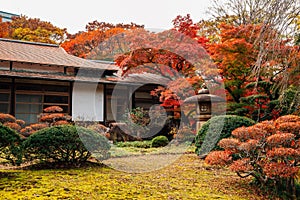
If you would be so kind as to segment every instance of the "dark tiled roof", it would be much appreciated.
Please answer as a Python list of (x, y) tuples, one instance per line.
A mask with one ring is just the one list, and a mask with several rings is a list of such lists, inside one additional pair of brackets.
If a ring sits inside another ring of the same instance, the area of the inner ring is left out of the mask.
[(124, 82), (135, 83), (152, 84), (167, 85), (171, 80), (165, 77), (160, 76), (160, 75), (148, 73), (144, 72), (145, 73), (135, 74), (129, 74), (128, 76), (124, 77), (118, 77), (119, 81)]
[[(0, 60), (9, 61), (40, 64), (44, 65), (73, 67), (82, 69), (77, 77), (61, 73), (43, 73), (39, 72), (14, 70), (10, 71), (0, 70), (0, 76), (10, 77), (29, 78), (47, 79), (67, 81), (86, 81), (91, 82), (114, 83), (120, 82), (123, 84), (157, 84), (166, 85), (170, 80), (164, 77), (154, 74), (149, 73), (131, 74), (125, 77), (122, 77), (118, 67), (112, 62), (88, 60), (80, 58), (67, 54), (62, 48), (57, 45), (41, 43), (20, 41), (18, 40), (12, 40), (0, 38)], [(96, 72), (99, 71), (106, 70), (116, 72), (114, 76), (102, 77)], [(84, 74), (81, 77), (80, 74)]]
[(67, 54), (64, 49), (57, 45), (41, 43), (29, 42), (14, 40), (0, 38), (0, 60), (20, 62), (42, 64), (49, 65), (66, 66), (71, 67), (100, 69), (107, 70), (118, 70), (116, 66), (111, 63), (107, 63), (95, 62), (90, 61)]
[(8, 71), (0, 70), (0, 78), (1, 76), (5, 77), (24, 78), (41, 79), (52, 80), (71, 81), (81, 81), (88, 82), (107, 83), (111, 83), (111, 81), (110, 81), (105, 78), (86, 77), (84, 76), (70, 76), (63, 74), (42, 73), (30, 72), (12, 71)]
[(0, 76), (6, 77), (25, 78), (42, 79), (51, 80), (72, 81), (70, 82), (77, 81), (91, 82), (106, 83), (117, 83), (134, 85), (147, 84), (153, 84), (166, 85), (169, 81), (169, 79), (153, 74), (146, 73), (140, 74), (133, 74), (126, 77), (121, 77), (115, 76), (99, 78), (98, 77), (80, 76), (72, 76), (64, 74), (40, 73), (32, 72), (16, 71), (12, 71), (0, 70)]

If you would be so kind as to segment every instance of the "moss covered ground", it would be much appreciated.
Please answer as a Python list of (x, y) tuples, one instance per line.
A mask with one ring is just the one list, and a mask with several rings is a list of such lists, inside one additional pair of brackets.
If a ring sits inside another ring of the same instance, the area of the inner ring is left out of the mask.
[[(227, 169), (212, 168), (207, 166), (195, 154), (185, 154), (178, 159), (175, 163), (157, 171), (142, 173), (128, 173), (115, 170), (105, 166), (97, 165), (91, 165), (83, 167), (70, 169), (9, 169), (0, 169), (0, 199), (99, 199), (188, 199), (186, 200), (195, 199), (199, 200), (204, 199), (226, 199), (230, 200), (251, 199), (266, 199), (257, 193), (257, 191), (248, 184), (249, 180), (244, 180), (239, 178)], [(161, 155), (160, 159), (164, 159), (165, 155)]]

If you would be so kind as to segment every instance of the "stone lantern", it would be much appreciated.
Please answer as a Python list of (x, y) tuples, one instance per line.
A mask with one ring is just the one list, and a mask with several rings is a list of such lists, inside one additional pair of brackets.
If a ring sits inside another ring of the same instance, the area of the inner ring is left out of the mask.
[(195, 104), (196, 110), (196, 114), (194, 117), (196, 121), (196, 130), (198, 134), (198, 132), (203, 124), (212, 117), (212, 104), (218, 103), (225, 102), (225, 99), (219, 96), (215, 95), (209, 94), (209, 90), (205, 88), (206, 89), (200, 89), (198, 92), (198, 94), (188, 98), (183, 102), (186, 104)]

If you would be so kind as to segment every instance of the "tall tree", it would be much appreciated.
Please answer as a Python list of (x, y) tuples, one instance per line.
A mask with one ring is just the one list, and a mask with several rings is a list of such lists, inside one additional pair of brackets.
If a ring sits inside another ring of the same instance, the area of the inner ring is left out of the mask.
[(0, 22), (0, 37), (3, 38), (9, 38), (9, 24), (11, 23), (7, 22)]
[(67, 31), (58, 27), (55, 26), (49, 22), (43, 21), (37, 18), (29, 18), (26, 16), (21, 15), (23, 16), (17, 17), (13, 17), (12, 21), (10, 22), (4, 22), (0, 23), (1, 30), (0, 32), (0, 36), (5, 38), (9, 38), (13, 39), (30, 41), (37, 42), (49, 43), (54, 44), (59, 44), (63, 42), (66, 36)]
[[(257, 75), (253, 75), (253, 70), (256, 66), (257, 58), (260, 52), (260, 48), (256, 45), (256, 39), (263, 29), (263, 25), (257, 25), (253, 24), (236, 26), (236, 25), (221, 24), (220, 29), (221, 33), (219, 35), (220, 38), (219, 42), (209, 44), (209, 51), (213, 59), (218, 66), (222, 77), (224, 79), (225, 87), (230, 96), (229, 101), (235, 104), (229, 104), (230, 110), (235, 112), (235, 114), (246, 115), (258, 121), (272, 118), (272, 116), (277, 116), (281, 113), (280, 108), (276, 108), (278, 103), (277, 101), (280, 93), (278, 89), (277, 83), (282, 81), (288, 79), (289, 84), (297, 84), (298, 80), (292, 74), (296, 75), (295, 69), (299, 68), (299, 48), (290, 44), (289, 40), (282, 40), (277, 45), (272, 44), (272, 38), (277, 37), (278, 31), (269, 29), (263, 40), (267, 53), (261, 65), (260, 73)], [(283, 72), (288, 69), (293, 71), (287, 79)]]
[(252, 31), (253, 27), (252, 25), (235, 27), (236, 26), (223, 24), (221, 28), (220, 41), (219, 43), (214, 43), (209, 45), (209, 51), (213, 59), (218, 66), (221, 75), (224, 80), (225, 87), (228, 92), (232, 98), (236, 103), (240, 103), (240, 98), (244, 95), (245, 91), (244, 87), (247, 82), (251, 81), (250, 75), (251, 71), (251, 67), (254, 65), (257, 52), (253, 45), (253, 41), (255, 37), (251, 37), (251, 34), (257, 35), (261, 29), (257, 26), (254, 34)]
[[(192, 21), (189, 15), (183, 17), (179, 16), (173, 20), (174, 28), (170, 30), (159, 33), (151, 33), (140, 29), (134, 32), (127, 32), (121, 40), (128, 44), (118, 46), (126, 46), (127, 48), (122, 54), (116, 57), (116, 64), (120, 66), (124, 74), (128, 73), (146, 72), (155, 73), (165, 77), (170, 80), (166, 88), (160, 87), (153, 91), (152, 95), (160, 96), (160, 99), (164, 106), (171, 108), (179, 106), (186, 97), (193, 95), (201, 87), (204, 80), (209, 83), (212, 88), (212, 84), (221, 84), (218, 79), (218, 71), (211, 61), (209, 56), (204, 48), (208, 40), (204, 37), (198, 35), (198, 25)], [(115, 41), (120, 41), (120, 39), (116, 39)], [(111, 42), (115, 44), (118, 42)]]
[[(290, 1), (274, 0), (271, 1), (267, 0), (214, 0), (214, 4), (211, 9), (211, 13), (214, 18), (218, 18), (226, 16), (235, 16), (233, 23), (238, 26), (241, 25), (256, 24), (261, 25), (261, 31), (256, 37), (254, 44), (258, 50), (258, 52), (255, 65), (252, 71), (258, 78), (262, 72), (264, 65), (270, 58), (270, 53), (272, 53), (274, 58), (278, 55), (277, 48), (283, 40), (288, 39), (294, 40), (297, 33), (296, 29), (297, 27), (295, 22), (299, 16), (300, 12), (300, 4), (299, 0), (288, 0)], [(287, 88), (288, 82), (287, 81), (281, 83), (283, 89)], [(274, 29), (278, 34), (274, 35), (273, 33)], [(288, 72), (288, 70), (284, 70), (281, 72)], [(288, 64), (284, 67), (288, 69)]]
[(113, 58), (106, 55), (99, 54), (94, 58), (95, 54), (93, 51), (97, 47), (105, 40), (113, 36), (121, 33), (127, 30), (132, 29), (143, 27), (143, 25), (138, 25), (134, 23), (128, 24), (117, 24), (115, 25), (110, 23), (94, 21), (90, 22), (86, 25), (86, 31), (79, 32), (73, 35), (68, 34), (68, 40), (63, 43), (62, 46), (67, 52), (73, 55), (84, 58), (93, 57), (93, 59), (112, 60)]

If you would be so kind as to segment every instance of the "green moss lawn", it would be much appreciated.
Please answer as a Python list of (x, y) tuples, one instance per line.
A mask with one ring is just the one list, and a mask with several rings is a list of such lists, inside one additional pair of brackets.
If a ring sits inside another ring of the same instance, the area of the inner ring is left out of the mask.
[[(95, 165), (71, 169), (16, 169), (6, 169), (2, 168), (0, 171), (0, 199), (101, 199), (198, 199), (226, 199), (230, 200), (251, 199), (264, 199), (257, 191), (248, 184), (249, 180), (243, 180), (239, 178), (233, 173), (226, 169), (211, 168), (205, 165), (202, 160), (198, 159), (196, 155), (192, 154), (185, 154), (174, 163), (161, 170), (144, 173), (128, 173), (115, 170), (105, 166)], [(160, 159), (164, 159), (164, 155), (158, 155)]]

